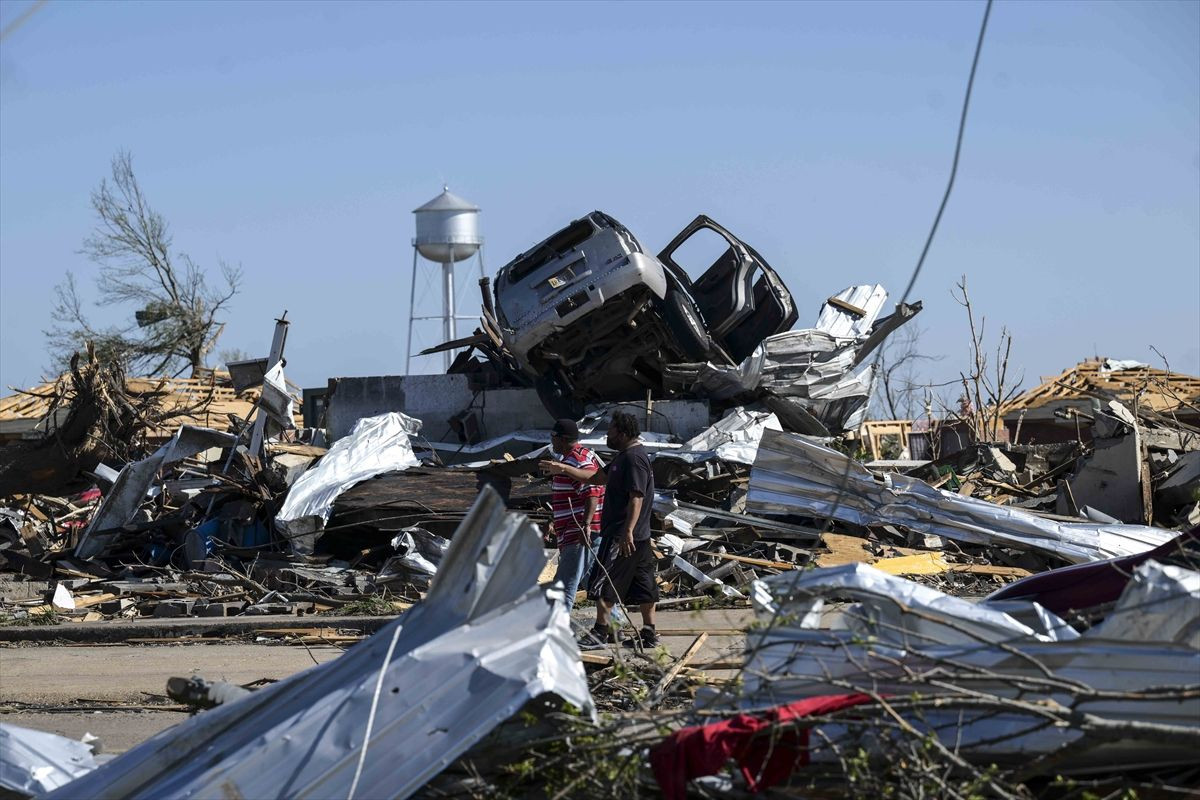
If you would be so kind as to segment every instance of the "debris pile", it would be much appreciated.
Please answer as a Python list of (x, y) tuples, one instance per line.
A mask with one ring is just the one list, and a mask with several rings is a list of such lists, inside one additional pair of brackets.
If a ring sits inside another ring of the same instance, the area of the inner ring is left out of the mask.
[[(1033, 796), (1058, 779), (1107, 788), (1126, 769), (1140, 785), (1183, 786), (1198, 778), (1190, 759), (1200, 741), (1200, 642), (1195, 611), (1200, 605), (1200, 430), (1189, 418), (1096, 389), (1067, 416), (1075, 435), (1057, 439), (1029, 427), (924, 459), (864, 465), (847, 437), (864, 417), (872, 379), (869, 354), (918, 307), (880, 318), (886, 292), (868, 284), (828, 299), (814, 327), (742, 341), (741, 357), (667, 363), (650, 397), (619, 404), (651, 415), (657, 389), (705, 397), (713, 411), (709, 428), (684, 441), (668, 434), (645, 434), (654, 480), (652, 532), (661, 610), (695, 610), (696, 623), (659, 632), (687, 645), (679, 653), (631, 642), (580, 653), (556, 571), (550, 485), (537, 466), (550, 453), (549, 431), (518, 431), (462, 451), (501, 456), (446, 466), (444, 445), (423, 440), (420, 421), (396, 411), (363, 418), (336, 443), (298, 424), (281, 361), (287, 322), (279, 321), (271, 356), (210, 377), (209, 406), (221, 381), (237, 385), (246, 407), (216, 420), (202, 401), (171, 399), (170, 382), (138, 383), (85, 355), (45, 394), (42, 421), (0, 452), (10, 489), (0, 510), (0, 640), (68, 639), (76, 629), (146, 642), (127, 626), (220, 623), (216, 636), (245, 635), (351, 646), (333, 660), (256, 691), (195, 676), (171, 679), (167, 693), (200, 713), (100, 766), (71, 741), (41, 745), (18, 729), (3, 729), (19, 752), (67, 753), (76, 765), (55, 784), (61, 796), (583, 796), (660, 792), (673, 798), (781, 786), (802, 794), (850, 791), (864, 797), (889, 793)], [(608, 464), (614, 457), (601, 428), (617, 403), (595, 402), (577, 420), (582, 442)], [(18, 776), (4, 785), (26, 795), (55, 788)], [(701, 656), (718, 637), (733, 637), (740, 652)], [(737, 622), (713, 623), (717, 613), (743, 613)], [(376, 622), (349, 625), (359, 612)]]

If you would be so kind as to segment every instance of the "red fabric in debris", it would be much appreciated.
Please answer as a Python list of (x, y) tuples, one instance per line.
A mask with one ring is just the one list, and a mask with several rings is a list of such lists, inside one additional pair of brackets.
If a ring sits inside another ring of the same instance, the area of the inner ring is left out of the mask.
[(94, 487), (85, 491), (79, 495), (78, 500), (82, 502), (89, 502), (99, 500), (102, 495), (101, 491), (98, 488)]
[[(808, 764), (808, 728), (787, 725), (794, 720), (810, 716), (820, 716), (873, 701), (864, 693), (820, 696), (777, 707), (761, 715), (741, 714), (722, 722), (680, 729), (652, 749), (650, 757), (656, 780), (666, 800), (685, 800), (688, 781), (696, 777), (715, 774), (732, 758), (739, 764), (750, 790), (756, 793), (779, 783), (788, 777), (794, 768)], [(773, 726), (784, 728), (776, 736), (760, 735)]]

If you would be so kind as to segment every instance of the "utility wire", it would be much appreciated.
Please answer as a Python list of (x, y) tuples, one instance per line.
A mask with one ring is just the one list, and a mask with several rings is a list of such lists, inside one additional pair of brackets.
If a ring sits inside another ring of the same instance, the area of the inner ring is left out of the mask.
[[(927, 255), (937, 232), (939, 224), (953, 189), (961, 153), (970, 100), (993, 0), (987, 0), (975, 48), (966, 88), (957, 132), (955, 149), (948, 182), (920, 256), (898, 305), (903, 305), (907, 300), (921, 272)], [(847, 457), (846, 467), (840, 479), (837, 494), (821, 528), (825, 531), (834, 521), (841, 503), (845, 496), (854, 459)], [(770, 619), (759, 635), (761, 641), (778, 623), (783, 603), (777, 603)], [(726, 686), (740, 685), (747, 666), (743, 663), (734, 677)], [(787, 592), (792, 593), (801, 577), (808, 570), (795, 570)], [(882, 350), (878, 350), (870, 368), (877, 371), (882, 355)], [(726, 689), (713, 700), (714, 704), (730, 690)]]
[(972, 91), (993, 0), (987, 0), (986, 6), (977, 41), (964, 99), (960, 118), (951, 170), (945, 191), (916, 266), (901, 298), (901, 304), (906, 301), (920, 274), (936, 233), (953, 188), (958, 168)]
[(0, 32), (0, 43), (6, 39), (21, 26), (26, 22), (48, 2), (48, 0), (36, 0), (30, 6), (8, 25), (3, 28)]

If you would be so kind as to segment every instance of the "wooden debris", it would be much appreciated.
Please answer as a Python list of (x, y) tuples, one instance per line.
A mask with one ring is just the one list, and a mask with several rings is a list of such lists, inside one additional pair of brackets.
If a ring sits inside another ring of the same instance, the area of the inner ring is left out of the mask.
[(665, 694), (671, 683), (697, 654), (709, 637), (709, 633), (705, 632), (696, 637), (696, 638), (684, 653), (666, 673), (652, 691), (649, 700), (652, 705), (658, 702)]

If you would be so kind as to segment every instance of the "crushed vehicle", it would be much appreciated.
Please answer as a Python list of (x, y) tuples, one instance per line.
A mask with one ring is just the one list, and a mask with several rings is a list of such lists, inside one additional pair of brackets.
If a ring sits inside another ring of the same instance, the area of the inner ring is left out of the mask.
[[(657, 256), (651, 255), (629, 230), (607, 214), (595, 211), (575, 221), (506, 264), (496, 275), (493, 300), (484, 286), (484, 310), (521, 374), (532, 380), (545, 407), (556, 416), (580, 417), (588, 403), (636, 399), (662, 395), (664, 367), (671, 363), (706, 362), (733, 366), (746, 357), (767, 337), (790, 329), (798, 316), (791, 294), (774, 269), (750, 246), (704, 215), (697, 216)], [(694, 280), (684, 265), (697, 253), (717, 254)]]

